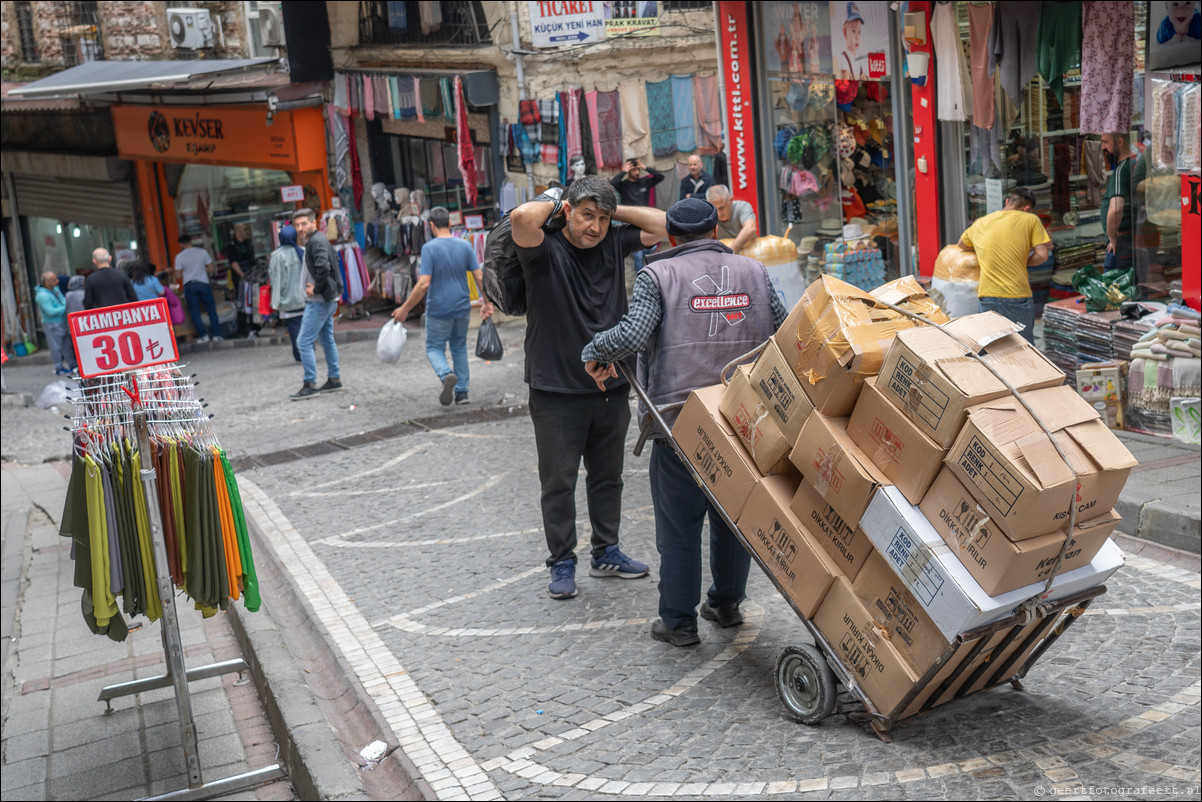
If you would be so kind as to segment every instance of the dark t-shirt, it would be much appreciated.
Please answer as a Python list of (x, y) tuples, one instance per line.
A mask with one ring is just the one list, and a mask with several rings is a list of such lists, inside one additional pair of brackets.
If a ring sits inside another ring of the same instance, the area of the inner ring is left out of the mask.
[[(525, 276), (528, 307), (525, 346), (525, 380), (533, 389), (576, 394), (598, 393), (595, 382), (585, 371), (579, 355), (593, 335), (616, 325), (627, 311), (624, 258), (641, 247), (641, 230), (633, 226), (613, 223), (604, 239), (594, 248), (582, 250), (570, 245), (562, 231), (544, 232), (544, 242), (536, 248), (516, 248)], [(610, 386), (619, 386), (624, 380), (610, 381)]]
[(86, 279), (85, 284), (83, 305), (86, 310), (137, 302), (138, 298), (132, 282), (122, 269), (110, 267), (93, 271)]
[[(235, 239), (230, 241), (225, 250), (226, 258), (232, 263), (237, 262), (244, 272), (254, 268), (256, 261), (252, 242), (249, 238), (240, 242)], [(237, 274), (234, 272), (234, 279), (238, 280)]]
[(626, 173), (620, 173), (611, 180), (611, 184), (619, 195), (620, 203), (624, 205), (639, 206), (650, 206), (649, 197), (650, 190), (664, 180), (665, 175), (651, 168), (647, 168), (646, 174), (634, 181), (627, 180)]
[(1101, 207), (1101, 221), (1105, 232), (1111, 198), (1116, 197), (1124, 198), (1124, 204), (1118, 227), (1118, 234), (1130, 236), (1132, 229), (1133, 193), (1132, 188), (1132, 168), (1137, 156), (1132, 156), (1119, 163), (1108, 178)]

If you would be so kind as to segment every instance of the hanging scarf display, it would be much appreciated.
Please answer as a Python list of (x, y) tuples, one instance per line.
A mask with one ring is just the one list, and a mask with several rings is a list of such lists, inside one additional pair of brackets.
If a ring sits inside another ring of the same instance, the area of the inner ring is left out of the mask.
[(478, 179), (474, 151), (468, 118), (467, 105), (465, 101), (461, 77), (456, 76), (454, 81), (456, 112), (457, 140), (458, 141), (457, 152), (459, 169), (463, 179), (466, 199), (469, 206), (474, 208), (478, 201)]
[(647, 102), (649, 117), (651, 148), (653, 156), (660, 158), (670, 155), (676, 151), (676, 126), (673, 102), (672, 80), (668, 78), (657, 82), (647, 82), (646, 87)]
[(690, 75), (672, 75), (671, 79), (676, 151), (691, 152), (697, 148), (694, 76)]
[(617, 168), (622, 165), (622, 151), (620, 101), (617, 90), (602, 92), (594, 90), (585, 94), (589, 122), (593, 139), (594, 156), (597, 166)]
[(717, 75), (694, 78), (694, 93), (696, 104), (698, 127), (700, 131), (699, 147), (704, 152), (714, 153), (723, 149), (723, 127), (717, 81)]
[(570, 89), (565, 92), (560, 93), (561, 103), (566, 111), (563, 124), (565, 129), (565, 142), (567, 149), (567, 158), (569, 162), (574, 158), (582, 155), (582, 150), (580, 104), (580, 89)]
[(621, 122), (621, 141), (624, 158), (643, 158), (650, 152), (650, 128), (645, 84), (641, 83), (620, 85), (618, 90)]

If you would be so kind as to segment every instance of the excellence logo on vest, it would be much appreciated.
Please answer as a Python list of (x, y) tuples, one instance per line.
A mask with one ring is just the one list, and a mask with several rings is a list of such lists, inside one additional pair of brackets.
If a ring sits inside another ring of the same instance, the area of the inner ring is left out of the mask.
[(716, 312), (739, 311), (751, 308), (751, 297), (745, 293), (734, 293), (720, 295), (705, 295), (693, 296), (690, 300), (690, 308), (696, 312)]
[(694, 296), (690, 299), (689, 304), (691, 310), (698, 313), (717, 313), (722, 316), (729, 325), (739, 322), (745, 318), (744, 310), (751, 308), (751, 297), (745, 293), (731, 293), (719, 295), (704, 295)]

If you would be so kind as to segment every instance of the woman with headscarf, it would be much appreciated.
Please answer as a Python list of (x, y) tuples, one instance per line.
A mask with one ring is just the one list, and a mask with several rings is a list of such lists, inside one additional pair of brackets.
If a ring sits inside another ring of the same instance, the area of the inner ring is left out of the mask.
[(279, 234), (280, 245), (271, 255), (269, 266), (270, 281), (272, 290), (271, 305), (287, 328), (295, 361), (301, 362), (297, 341), (306, 304), (306, 270), (304, 262), (304, 253), (297, 243), (297, 232), (291, 224), (282, 227)]

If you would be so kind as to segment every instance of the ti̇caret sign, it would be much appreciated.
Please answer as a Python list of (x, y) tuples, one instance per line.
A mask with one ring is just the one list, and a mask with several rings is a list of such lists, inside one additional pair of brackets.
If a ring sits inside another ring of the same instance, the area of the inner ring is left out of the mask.
[(320, 169), (324, 157), (325, 143), (320, 113), (317, 109), (277, 112), (270, 126), (263, 108), (132, 106), (113, 106), (112, 112), (119, 154), (123, 158), (169, 162), (229, 165), (288, 170)]
[(528, 4), (532, 33), (532, 46), (539, 48), (546, 48), (602, 41), (606, 35), (605, 3), (595, 0), (530, 0)]

